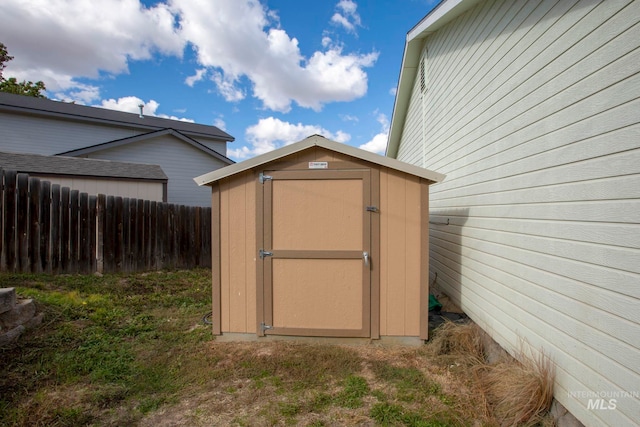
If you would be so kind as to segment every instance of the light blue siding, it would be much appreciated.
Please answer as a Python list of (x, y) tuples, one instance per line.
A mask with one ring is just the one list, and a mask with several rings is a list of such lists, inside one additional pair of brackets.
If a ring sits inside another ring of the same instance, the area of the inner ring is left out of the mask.
[(209, 187), (200, 187), (193, 181), (194, 177), (210, 172), (226, 165), (219, 160), (208, 155), (188, 144), (170, 135), (125, 145), (92, 153), (84, 157), (160, 165), (163, 170), (168, 177), (168, 201), (171, 203), (200, 206), (210, 206), (211, 200), (211, 191)]
[(5, 113), (0, 113), (0, 127), (1, 131), (0, 150), (11, 152), (22, 153), (51, 155), (114, 140), (138, 135), (142, 132), (129, 128), (79, 122), (18, 114)]

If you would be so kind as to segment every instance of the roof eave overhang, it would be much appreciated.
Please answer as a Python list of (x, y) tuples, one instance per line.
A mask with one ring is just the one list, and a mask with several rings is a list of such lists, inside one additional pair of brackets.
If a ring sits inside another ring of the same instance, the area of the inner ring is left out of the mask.
[(386, 157), (344, 144), (329, 140), (319, 135), (313, 135), (301, 141), (241, 162), (233, 164), (197, 177), (193, 180), (200, 186), (207, 185), (236, 174), (260, 167), (271, 162), (307, 149), (314, 146), (320, 147), (354, 157), (359, 159), (423, 178), (433, 183), (441, 182), (445, 177), (445, 175), (410, 164)]
[(411, 95), (417, 73), (420, 56), (425, 39), (430, 35), (478, 3), (481, 0), (445, 0), (440, 3), (413, 28), (407, 34), (401, 68), (398, 82), (386, 152), (387, 157), (396, 158), (409, 105)]
[[(153, 131), (165, 128), (170, 128), (169, 123), (164, 124), (150, 124), (143, 121), (138, 122), (105, 118), (73, 113), (54, 111), (27, 106), (15, 105), (0, 103), (0, 110), (10, 113), (33, 115), (71, 121), (77, 121), (110, 125), (124, 126), (132, 128)], [(195, 130), (179, 129), (183, 134), (195, 137), (207, 138), (223, 142), (234, 142), (235, 138), (219, 128), (219, 134), (208, 133)], [(144, 116), (153, 119), (159, 118), (154, 116)], [(132, 115), (136, 117), (140, 116)]]

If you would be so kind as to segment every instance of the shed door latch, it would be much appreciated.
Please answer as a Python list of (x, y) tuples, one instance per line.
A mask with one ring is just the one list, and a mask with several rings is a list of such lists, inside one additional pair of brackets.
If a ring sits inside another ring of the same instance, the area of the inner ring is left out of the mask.
[(264, 332), (267, 330), (273, 329), (273, 326), (265, 324), (264, 322), (261, 322), (260, 327), (263, 333)]
[(371, 212), (379, 212), (379, 211), (378, 207), (374, 206), (367, 206), (366, 209), (366, 211)]
[(271, 252), (265, 251), (262, 249), (259, 250), (259, 255), (260, 259), (263, 259), (268, 256), (273, 256), (273, 253)]
[(262, 173), (260, 173), (259, 176), (259, 182), (262, 183), (263, 183), (268, 180), (273, 180), (273, 177), (269, 175), (266, 175)]

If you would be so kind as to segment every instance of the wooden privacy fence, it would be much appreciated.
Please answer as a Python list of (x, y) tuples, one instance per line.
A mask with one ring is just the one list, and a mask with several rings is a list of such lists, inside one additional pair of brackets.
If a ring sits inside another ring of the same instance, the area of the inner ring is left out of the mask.
[(92, 273), (97, 272), (132, 272), (176, 268), (211, 267), (211, 208), (184, 206), (152, 201), (101, 195), (94, 196), (11, 171), (2, 170), (0, 192), (2, 238), (0, 242), (0, 270), (8, 272)]

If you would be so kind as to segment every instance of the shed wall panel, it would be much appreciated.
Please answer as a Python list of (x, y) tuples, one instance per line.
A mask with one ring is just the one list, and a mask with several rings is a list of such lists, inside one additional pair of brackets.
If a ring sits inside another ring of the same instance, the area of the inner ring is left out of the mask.
[[(397, 158), (447, 174), (445, 182), (431, 186), (431, 215), (436, 223), (450, 219), (451, 226), (431, 225), (431, 270), (437, 274), (436, 287), (447, 293), (504, 347), (514, 352), (524, 340), (534, 349), (543, 349), (557, 363), (556, 398), (586, 425), (630, 425), (640, 418), (637, 396), (619, 398), (616, 411), (595, 411), (587, 408), (588, 399), (581, 392), (638, 392), (640, 341), (637, 337), (640, 272), (637, 261), (640, 255), (640, 193), (640, 3), (636, 1), (565, 1), (515, 2), (501, 0), (483, 2), (426, 38), (428, 87), (424, 100), (418, 86), (414, 86)], [(423, 110), (418, 118), (415, 113), (419, 98)]]
[(380, 278), (380, 335), (397, 336), (419, 336), (420, 294), (420, 184), (417, 178), (383, 169), (380, 174), (380, 226), (381, 230), (380, 241), (381, 245)]
[(220, 215), (221, 227), (221, 322), (223, 332), (246, 333), (256, 333), (256, 243), (255, 235), (256, 223), (256, 179), (250, 171), (235, 177), (221, 182), (221, 211)]

